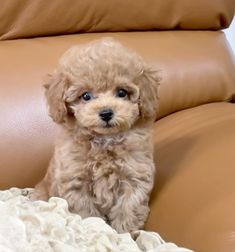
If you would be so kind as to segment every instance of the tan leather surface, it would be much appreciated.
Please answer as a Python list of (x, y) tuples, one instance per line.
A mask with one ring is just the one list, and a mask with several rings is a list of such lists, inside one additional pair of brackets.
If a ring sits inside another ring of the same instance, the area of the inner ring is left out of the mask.
[(130, 0), (121, 1), (111, 0), (107, 1), (97, 0), (79, 0), (75, 1), (59, 0), (54, 1), (36, 0), (5, 0), (1, 2), (0, 15), (0, 39), (9, 39), (16, 38), (65, 34), (84, 32), (117, 31), (140, 30), (186, 29), (220, 29), (228, 26), (232, 19), (235, 9), (235, 0), (199, 0), (195, 1), (183, 0), (140, 0), (136, 1)]
[[(205, 103), (228, 100), (232, 99), (235, 94), (235, 61), (233, 56), (222, 32), (208, 32), (173, 31), (169, 32), (148, 32), (89, 34), (66, 36), (43, 38), (28, 40), (6, 41), (1, 42), (0, 47), (2, 71), (12, 71), (12, 64), (17, 64), (21, 67), (25, 66), (30, 73), (32, 65), (38, 76), (31, 75), (32, 79), (29, 82), (35, 81), (35, 77), (39, 81), (48, 73), (52, 71), (56, 65), (60, 56), (71, 46), (77, 44), (86, 43), (91, 40), (100, 38), (104, 36), (111, 36), (117, 39), (127, 46), (134, 49), (149, 61), (157, 65), (162, 72), (162, 81), (160, 91), (160, 109), (159, 118), (176, 111)], [(14, 74), (19, 74), (18, 81), (25, 81), (25, 76), (19, 72)], [(6, 61), (10, 63), (6, 69)]]
[[(54, 126), (47, 115), (43, 93), (42, 84), (44, 76), (53, 70), (57, 63), (58, 59), (64, 51), (72, 45), (86, 42), (104, 36), (103, 34), (85, 34), (79, 35), (67, 36), (0, 42), (0, 115), (1, 119), (0, 128), (0, 173), (5, 175), (0, 177), (0, 188), (6, 188), (12, 186), (26, 187), (34, 185), (42, 176), (51, 153)], [(224, 39), (224, 35), (220, 32), (200, 32), (174, 31), (176, 32), (123, 33), (105, 34), (105, 36), (114, 36), (126, 45), (135, 49), (147, 59), (152, 60), (162, 69), (163, 75), (162, 86), (160, 90), (160, 117), (164, 116), (178, 110), (210, 102), (229, 100), (235, 94), (235, 73), (233, 63)]]
[[(45, 103), (42, 97), (41, 83), (40, 78), (40, 71), (33, 71), (33, 67), (30, 68), (31, 74), (23, 62), (20, 66), (15, 62), (6, 61), (5, 64), (9, 64), (15, 67), (6, 73), (4, 73), (5, 68), (0, 70), (0, 105), (1, 103), (0, 113), (0, 189), (11, 187), (32, 187), (43, 175), (45, 170), (48, 165), (48, 161), (52, 154), (53, 143), (53, 126), (47, 114)], [(22, 80), (24, 75), (24, 81), (18, 81), (19, 75)], [(21, 73), (16, 74), (17, 67)], [(33, 60), (31, 65), (34, 65)]]
[(160, 232), (166, 240), (170, 240), (193, 249), (197, 252), (230, 252), (235, 250), (235, 221), (234, 217), (235, 207), (235, 182), (234, 184), (235, 173), (235, 104), (225, 103), (213, 103), (178, 112), (172, 115), (166, 117), (156, 122), (155, 129), (155, 155), (157, 166), (156, 186), (152, 198), (150, 215), (146, 229)]

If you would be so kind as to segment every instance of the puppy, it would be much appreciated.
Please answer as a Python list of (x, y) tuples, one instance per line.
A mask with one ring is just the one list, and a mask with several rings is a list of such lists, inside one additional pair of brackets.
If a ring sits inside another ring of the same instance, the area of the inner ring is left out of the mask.
[(145, 63), (141, 57), (112, 39), (102, 39), (83, 46), (74, 47), (67, 51), (61, 59), (58, 66), (45, 85), (47, 99), (51, 118), (61, 127), (56, 141), (54, 153), (47, 172), (42, 181), (36, 186), (31, 198), (45, 200), (52, 196), (61, 197), (67, 200), (70, 210), (84, 217), (93, 216), (101, 217), (119, 232), (128, 232), (143, 228), (149, 213), (148, 201), (154, 182), (155, 166), (153, 160), (153, 145), (151, 137), (151, 127), (156, 117), (158, 106), (159, 71)]

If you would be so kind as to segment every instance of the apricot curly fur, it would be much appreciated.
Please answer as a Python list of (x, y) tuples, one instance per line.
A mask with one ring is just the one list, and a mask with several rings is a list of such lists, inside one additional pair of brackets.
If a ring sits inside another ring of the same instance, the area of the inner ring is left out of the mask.
[[(106, 38), (80, 46), (76, 46), (68, 50), (62, 57), (56, 70), (49, 77), (45, 86), (50, 115), (59, 126), (60, 130), (55, 143), (55, 150), (45, 177), (35, 188), (30, 198), (47, 200), (50, 196), (58, 196), (67, 200), (70, 210), (84, 217), (95, 216), (103, 218), (115, 229), (119, 232), (128, 232), (143, 228), (149, 213), (148, 201), (154, 184), (155, 166), (153, 160), (153, 144), (151, 140), (151, 128), (157, 114), (158, 102), (159, 71), (153, 66), (148, 65), (141, 57), (112, 39)], [(105, 122), (100, 118), (99, 114), (102, 109), (112, 109), (113, 117), (109, 122)], [(90, 92), (92, 96), (90, 101), (84, 101), (80, 96), (85, 92)], [(117, 92), (120, 88), (127, 92), (126, 97), (117, 97)]]

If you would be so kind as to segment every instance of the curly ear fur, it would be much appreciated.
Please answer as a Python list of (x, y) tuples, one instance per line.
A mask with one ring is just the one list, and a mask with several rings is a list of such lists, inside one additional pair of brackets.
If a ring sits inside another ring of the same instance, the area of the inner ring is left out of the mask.
[(140, 92), (139, 105), (140, 109), (140, 113), (141, 119), (145, 121), (149, 120), (154, 121), (156, 120), (159, 104), (158, 90), (161, 78), (160, 77), (160, 71), (156, 69), (152, 66), (146, 66), (141, 75), (138, 81), (139, 82)]
[(53, 120), (54, 121), (59, 124), (64, 122), (66, 117), (68, 113), (64, 97), (64, 94), (68, 87), (68, 81), (63, 74), (59, 73), (60, 72), (56, 72), (50, 75), (49, 75), (47, 80), (44, 86), (46, 90), (45, 89), (45, 94), (49, 108), (49, 113)]

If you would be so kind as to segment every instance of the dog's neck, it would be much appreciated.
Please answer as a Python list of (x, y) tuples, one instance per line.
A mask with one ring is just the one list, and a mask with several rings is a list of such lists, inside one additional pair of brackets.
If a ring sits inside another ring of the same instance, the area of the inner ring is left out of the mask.
[(90, 132), (89, 130), (78, 128), (80, 127), (72, 128), (68, 129), (63, 127), (65, 134), (66, 135), (73, 139), (78, 145), (86, 146), (88, 149), (92, 148), (109, 149), (116, 146), (121, 145), (131, 139), (131, 136), (137, 134), (145, 135), (147, 130), (148, 132), (146, 125), (148, 124), (137, 124), (139, 125), (135, 125), (132, 129), (114, 134), (104, 135), (99, 134)]
[(99, 148), (106, 149), (112, 146), (123, 144), (127, 136), (128, 132), (121, 132), (114, 134), (104, 135), (91, 132), (85, 129), (77, 128), (70, 129), (66, 128), (62, 128), (67, 136), (69, 135), (77, 144), (81, 145), (85, 145), (89, 148)]
[(119, 134), (111, 135), (106, 135), (94, 136), (90, 141), (92, 147), (97, 147), (105, 149), (109, 148), (111, 146), (123, 144), (124, 140), (125, 142), (126, 134), (124, 133), (117, 133)]

